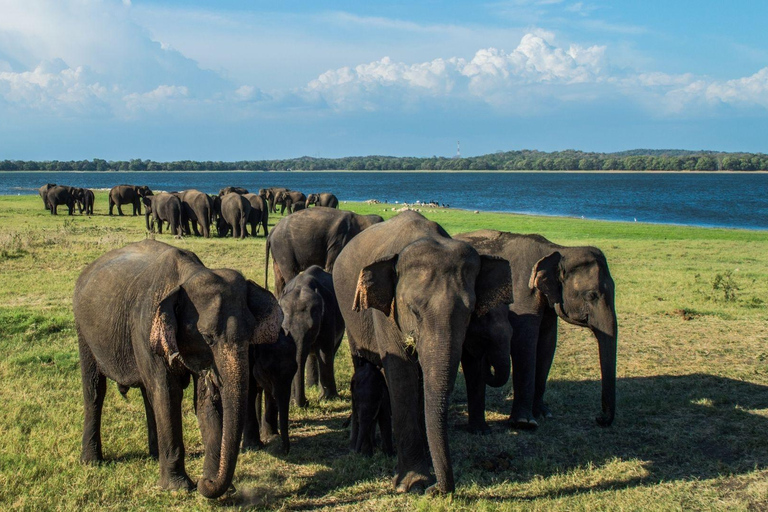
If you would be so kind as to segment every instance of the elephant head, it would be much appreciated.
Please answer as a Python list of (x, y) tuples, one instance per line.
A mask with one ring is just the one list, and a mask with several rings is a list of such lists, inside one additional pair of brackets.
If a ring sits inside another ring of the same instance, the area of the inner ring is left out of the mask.
[[(354, 310), (374, 308), (386, 315), (387, 319), (374, 318), (376, 324), (384, 323), (397, 328), (405, 357), (417, 358), (423, 377), (424, 415), (428, 445), (437, 479), (437, 488), (443, 492), (452, 492), (455, 487), (447, 437), (449, 400), (456, 376), (468, 325), (472, 314), (482, 316), (499, 304), (512, 303), (512, 281), (509, 263), (505, 260), (489, 256), (480, 256), (469, 244), (448, 238), (440, 237), (418, 239), (404, 247), (398, 254), (382, 258), (363, 268), (360, 273), (353, 305)], [(400, 480), (396, 484), (399, 489), (407, 490), (412, 483)], [(390, 383), (390, 394), (397, 401), (397, 385)]]
[(312, 205), (317, 203), (319, 199), (319, 195), (317, 194), (309, 194), (307, 197), (306, 202), (306, 206), (308, 207)]
[(529, 288), (540, 290), (561, 319), (572, 324), (589, 328), (597, 338), (602, 378), (602, 414), (596, 419), (601, 426), (609, 426), (614, 419), (615, 411), (616, 358), (617, 348), (617, 322), (615, 308), (615, 287), (604, 255), (599, 249), (592, 247), (563, 247), (542, 258), (535, 264), (530, 277)]
[(198, 271), (160, 299), (152, 321), (150, 335), (150, 349), (166, 360), (169, 366), (182, 365), (201, 378), (196, 405), (197, 414), (205, 446), (205, 458), (202, 478), (198, 482), (198, 491), (207, 498), (215, 498), (222, 495), (230, 486), (236, 465), (243, 428), (246, 397), (248, 389), (248, 349), (251, 344), (275, 343), (283, 316), (274, 296), (235, 271), (222, 269), (213, 271)]
[(153, 194), (152, 190), (147, 186), (137, 186), (136, 185), (135, 190), (138, 195), (143, 198), (150, 196), (154, 195)]
[(259, 384), (277, 403), (279, 428), (284, 453), (289, 453), (290, 447), (288, 428), (288, 413), (290, 404), (292, 383), (298, 367), (296, 360), (297, 346), (291, 335), (281, 328), (277, 343), (271, 344), (259, 345), (252, 347), (253, 360), (252, 369), (254, 377)]

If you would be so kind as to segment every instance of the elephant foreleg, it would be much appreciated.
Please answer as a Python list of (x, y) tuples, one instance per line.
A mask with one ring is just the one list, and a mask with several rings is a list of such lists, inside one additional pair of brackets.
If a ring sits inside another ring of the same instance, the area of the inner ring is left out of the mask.
[(385, 387), (378, 415), (378, 422), (382, 444), (382, 450), (386, 455), (391, 456), (395, 454), (392, 437), (392, 414), (388, 388)]
[(557, 318), (556, 313), (552, 310), (547, 310), (544, 315), (539, 334), (536, 356), (536, 362), (535, 385), (533, 406), (532, 410), (534, 417), (543, 417), (547, 418), (553, 416), (544, 402), (544, 396), (548, 377), (554, 357), (557, 343)]
[(513, 337), (511, 343), (511, 355), (513, 372), (512, 376), (514, 393), (514, 398), (510, 421), (514, 427), (524, 429), (534, 429), (538, 427), (532, 411), (533, 407), (537, 345), (539, 334), (540, 320), (538, 316), (533, 315), (523, 320), (518, 318), (513, 324)]
[(270, 393), (264, 392), (264, 414), (261, 423), (261, 431), (265, 438), (273, 436), (278, 434), (278, 408), (277, 403), (273, 396)]
[(319, 375), (319, 379), (321, 390), (320, 399), (330, 399), (338, 397), (338, 393), (335, 380), (334, 371), (334, 351), (332, 347), (330, 350), (319, 350), (317, 356)]
[(148, 443), (149, 453), (151, 457), (157, 459), (159, 456), (157, 431), (157, 427), (153, 408), (150, 402), (145, 388), (141, 386), (141, 391), (146, 414), (148, 435)]
[(245, 412), (245, 423), (243, 433), (243, 441), (242, 446), (243, 450), (261, 449), (263, 446), (259, 433), (259, 412), (257, 409), (257, 403), (260, 407), (260, 400), (261, 394), (256, 380), (253, 376), (252, 372), (249, 372), (249, 381), (248, 394)]
[(98, 462), (103, 460), (103, 455), (100, 431), (103, 403), (106, 392), (106, 377), (100, 373), (95, 359), (90, 349), (83, 340), (79, 338), (79, 349), (84, 401), (84, 425), (82, 441), (81, 462)]
[(490, 429), (485, 420), (485, 396), (486, 386), (483, 376), (483, 369), (482, 358), (476, 358), (465, 349), (462, 352), (461, 364), (466, 384), (467, 396), (468, 420), (468, 428), (469, 432), (479, 434), (486, 434), (490, 433)]
[(319, 385), (319, 367), (318, 369), (319, 362), (317, 357), (315, 353), (310, 353), (307, 360), (306, 369), (306, 374), (305, 385), (307, 386), (314, 387)]

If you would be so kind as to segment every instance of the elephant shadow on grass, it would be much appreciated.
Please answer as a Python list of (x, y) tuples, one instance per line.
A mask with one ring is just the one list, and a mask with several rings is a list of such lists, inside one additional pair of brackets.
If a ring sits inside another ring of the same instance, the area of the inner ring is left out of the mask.
[(768, 416), (757, 413), (762, 409), (768, 409), (768, 386), (705, 374), (676, 375), (617, 379), (617, 418), (611, 427), (601, 429), (593, 419), (599, 411), (600, 385), (598, 381), (550, 381), (546, 398), (556, 417), (542, 421), (536, 432), (510, 430), (507, 420), (512, 402), (502, 392), (491, 390), (487, 399), (492, 435), (479, 437), (468, 434), (462, 427), (466, 425), (465, 405), (461, 404), (453, 410), (454, 448), (454, 465), (462, 480), (476, 482), (479, 487), (504, 479), (525, 483), (534, 479), (583, 471), (599, 471), (599, 477), (586, 479), (595, 484), (561, 486), (537, 496), (525, 492), (525, 499), (584, 493), (602, 489), (618, 489), (667, 481), (708, 479), (720, 476), (735, 476), (768, 467)]

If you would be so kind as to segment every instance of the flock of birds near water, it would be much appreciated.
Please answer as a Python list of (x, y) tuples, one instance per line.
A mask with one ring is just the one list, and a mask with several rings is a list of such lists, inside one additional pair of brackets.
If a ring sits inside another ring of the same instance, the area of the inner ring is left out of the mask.
[[(248, 324), (256, 331), (245, 340), (249, 380), (243, 432), (236, 434), (243, 449), (258, 449), (271, 437), (279, 434), (284, 452), (289, 452), (288, 421), (289, 402), (306, 406), (305, 385), (320, 385), (320, 399), (338, 396), (332, 364), (346, 328), (355, 371), (351, 381), (350, 449), (369, 456), (378, 445), (386, 454), (399, 456), (395, 487), (399, 491), (427, 490), (453, 492), (454, 479), (444, 432), (434, 441), (435, 420), (428, 416), (415, 400), (402, 405), (402, 386), (433, 399), (426, 383), (390, 381), (381, 347), (359, 345), (367, 330), (350, 333), (350, 319), (356, 314), (384, 313), (398, 330), (421, 320), (416, 305), (429, 303), (432, 286), (421, 286), (416, 293), (425, 296), (395, 315), (396, 299), (381, 290), (394, 271), (402, 283), (406, 275), (386, 267), (397, 262), (397, 253), (369, 263), (351, 277), (353, 296), (341, 297), (337, 282), (344, 266), (334, 265), (354, 238), (370, 240), (391, 228), (396, 236), (382, 235), (390, 243), (413, 244), (407, 241), (413, 232), (440, 239), (445, 233), (415, 211), (406, 211), (384, 223), (383, 217), (338, 210), (339, 202), (333, 193), (306, 194), (281, 187), (264, 188), (253, 194), (241, 187), (225, 187), (215, 197), (195, 190), (154, 193), (146, 186), (118, 185), (109, 190), (109, 214), (123, 215), (121, 207), (130, 206), (136, 216), (144, 212), (148, 230), (161, 232), (165, 223), (175, 236), (194, 234), (209, 237), (214, 225), (220, 236), (256, 236), (261, 228), (267, 238), (264, 288), (248, 280), (248, 298), (213, 301), (220, 305), (240, 301), (255, 319)], [(515, 364), (521, 376), (515, 383), (515, 403), (509, 419), (516, 428), (535, 429), (540, 418), (551, 416), (543, 400), (542, 378), (535, 375), (538, 335), (526, 335), (539, 330), (554, 335), (549, 356), (554, 357), (557, 317), (600, 333), (598, 337), (603, 384), (601, 426), (609, 426), (614, 418), (616, 334), (613, 282), (603, 255), (596, 247), (560, 247), (541, 237), (484, 230), (456, 235), (454, 243), (467, 248), (434, 255), (442, 241), (431, 247), (429, 259), (457, 269), (466, 263), (464, 257), (481, 259), (459, 275), (478, 272), (470, 281), (475, 288), (476, 309), (469, 324), (460, 357), (467, 387), (470, 432), (485, 433), (490, 430), (485, 421), (485, 386), (499, 387), (508, 381), (515, 358), (515, 347), (533, 343), (533, 360)], [(144, 352), (171, 375), (187, 375), (181, 389), (194, 380), (196, 409), (207, 456), (198, 489), (205, 497), (216, 498), (230, 487), (237, 455), (227, 443), (226, 392), (217, 360), (218, 344), (200, 330), (197, 336), (205, 339), (209, 347), (195, 349), (194, 356), (208, 362), (188, 365), (177, 344), (175, 317), (182, 310), (165, 305), (185, 282), (170, 282), (153, 293), (124, 293), (117, 310), (157, 312), (146, 326), (148, 350), (139, 352), (115, 345), (114, 352), (140, 358)], [(182, 442), (156, 418), (177, 414), (151, 405), (154, 384), (107, 369), (114, 359), (99, 359), (102, 323), (95, 322), (95, 340), (88, 337), (88, 316), (106, 315), (102, 302), (87, 307), (88, 297), (77, 296), (86, 283), (101, 281), (83, 277), (107, 261), (132, 261), (111, 254), (137, 254), (151, 263), (167, 253), (192, 255), (202, 271), (209, 272), (192, 253), (150, 239), (108, 252), (85, 268), (75, 287), (74, 311), (79, 341), (85, 403), (85, 420), (81, 461), (102, 461), (100, 421), (104, 390), (96, 384), (106, 377), (113, 378), (124, 395), (132, 387), (140, 387), (147, 407), (150, 454), (160, 459), (160, 487), (194, 489), (191, 479), (166, 455), (184, 452)], [(45, 208), (56, 216), (58, 206), (93, 214), (93, 191), (49, 183), (39, 189)], [(590, 288), (577, 296), (584, 305), (570, 305), (563, 299), (568, 261), (578, 263), (571, 275), (592, 267)], [(406, 364), (429, 365), (426, 350), (422, 353), (412, 327), (399, 333)], [(513, 276), (518, 272), (535, 301), (526, 307), (525, 299), (512, 303)], [(522, 328), (512, 320), (516, 305), (540, 312), (523, 316), (538, 323)], [(269, 252), (274, 256), (275, 293), (268, 292)], [(267, 218), (279, 208), (284, 217), (268, 233)], [(123, 318), (124, 325), (109, 328), (107, 332), (131, 331)], [(362, 258), (374, 258), (375, 248), (362, 250)], [(438, 207), (436, 200), (413, 206)], [(136, 342), (129, 335), (115, 344)], [(133, 369), (143, 366), (136, 361), (124, 364)], [(449, 258), (461, 258), (458, 268), (449, 262)], [(135, 322), (147, 322), (147, 316), (141, 314)], [(367, 238), (360, 233), (374, 225)], [(605, 323), (592, 326), (601, 316)], [(403, 420), (414, 415), (421, 421)], [(436, 476), (428, 474), (432, 463)]]

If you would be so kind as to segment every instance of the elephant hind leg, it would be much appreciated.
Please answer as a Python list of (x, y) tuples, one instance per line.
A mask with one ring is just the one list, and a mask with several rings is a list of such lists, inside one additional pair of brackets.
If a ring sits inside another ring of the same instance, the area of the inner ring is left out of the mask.
[(147, 419), (148, 441), (149, 454), (152, 458), (157, 459), (159, 458), (158, 442), (156, 421), (154, 411), (150, 402), (145, 388), (142, 385), (141, 390)]
[(84, 424), (82, 442), (81, 461), (86, 463), (103, 461), (103, 456), (102, 444), (100, 432), (103, 403), (106, 392), (106, 377), (100, 373), (97, 363), (90, 349), (78, 334), (79, 342), (79, 348), (84, 402)]

